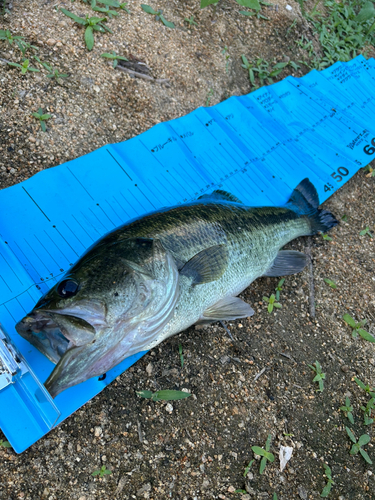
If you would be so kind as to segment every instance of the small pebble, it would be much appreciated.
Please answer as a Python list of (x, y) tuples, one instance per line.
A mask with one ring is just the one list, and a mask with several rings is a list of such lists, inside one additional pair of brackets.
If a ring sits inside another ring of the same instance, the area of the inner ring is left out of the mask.
[(169, 403), (165, 406), (165, 410), (169, 413), (172, 413), (173, 411), (173, 407), (171, 403)]

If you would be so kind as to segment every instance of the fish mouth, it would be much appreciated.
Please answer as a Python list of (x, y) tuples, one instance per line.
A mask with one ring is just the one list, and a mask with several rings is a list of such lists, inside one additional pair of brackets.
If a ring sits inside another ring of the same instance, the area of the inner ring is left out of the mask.
[(82, 345), (92, 341), (95, 335), (95, 329), (92, 325), (82, 318), (54, 312), (39, 310), (34, 310), (19, 322), (15, 327), (18, 333), (35, 347), (51, 361), (56, 365), (61, 358), (69, 349), (78, 345)]

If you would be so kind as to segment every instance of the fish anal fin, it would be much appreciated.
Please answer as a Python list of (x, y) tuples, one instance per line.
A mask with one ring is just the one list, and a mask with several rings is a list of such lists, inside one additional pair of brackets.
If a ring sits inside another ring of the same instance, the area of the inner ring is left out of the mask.
[(216, 200), (229, 201), (235, 203), (243, 203), (236, 196), (230, 193), (223, 190), (216, 190), (209, 194), (205, 194), (199, 197), (198, 199), (207, 199)]
[(191, 258), (183, 267), (180, 271), (180, 275), (188, 277), (192, 279), (194, 285), (197, 285), (210, 282), (215, 281), (221, 278), (227, 268), (228, 262), (228, 250), (226, 245), (216, 245), (203, 250)]
[(225, 297), (212, 306), (205, 310), (201, 318), (201, 321), (212, 320), (234, 320), (240, 318), (250, 317), (254, 314), (254, 310), (245, 302), (241, 299), (237, 297)]
[(300, 272), (304, 269), (307, 264), (307, 257), (304, 253), (296, 251), (290, 250), (281, 250), (278, 254), (272, 265), (263, 276), (272, 277), (277, 277), (289, 275), (296, 274)]

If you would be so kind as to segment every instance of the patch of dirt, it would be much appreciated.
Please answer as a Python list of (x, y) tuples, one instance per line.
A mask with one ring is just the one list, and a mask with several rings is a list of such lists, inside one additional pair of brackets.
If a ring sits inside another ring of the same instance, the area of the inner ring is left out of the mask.
[[(241, 295), (256, 311), (251, 319), (227, 323), (233, 340), (219, 323), (204, 329), (191, 328), (156, 347), (83, 408), (20, 456), (0, 447), (1, 470), (0, 499), (96, 500), (119, 499), (271, 499), (275, 491), (279, 499), (318, 499), (325, 484), (323, 461), (331, 466), (334, 485), (329, 498), (343, 500), (374, 499), (374, 468), (357, 455), (349, 456), (351, 444), (344, 427), (348, 424), (357, 437), (367, 432), (373, 440), (364, 448), (375, 460), (373, 426), (364, 427), (361, 407), (368, 399), (353, 380), (355, 376), (375, 386), (375, 345), (352, 337), (351, 330), (341, 318), (347, 312), (357, 320), (368, 319), (367, 330), (375, 334), (375, 241), (358, 233), (367, 226), (374, 232), (375, 182), (361, 171), (324, 204), (339, 220), (346, 213), (347, 220), (331, 231), (332, 242), (324, 241), (321, 236), (296, 240), (289, 247), (303, 251), (310, 244), (314, 271), (316, 318), (310, 317), (310, 271), (287, 278), (279, 299), (283, 307), (270, 315), (261, 297), (274, 294), (277, 278), (261, 278)], [(206, 103), (210, 89), (214, 90), (210, 104), (251, 91), (247, 73), (241, 66), (240, 57), (298, 61), (304, 57), (294, 42), (303, 34), (310, 33), (295, 1), (288, 12), (285, 0), (262, 11), (270, 21), (240, 17), (235, 1), (222, 1), (215, 12), (212, 7), (199, 11), (199, 1), (174, 2), (164, 0), (151, 5), (162, 9), (166, 19), (176, 24), (176, 30), (169, 29), (141, 10), (139, 0), (129, 3), (130, 15), (125, 13), (108, 23), (115, 34), (95, 34), (96, 45), (91, 53), (84, 47), (83, 30), (55, 8), (60, 6), (81, 15), (92, 12), (82, 1), (13, 2), (11, 14), (0, 19), (0, 29), (7, 29), (39, 47), (38, 57), (69, 77), (58, 82), (45, 78), (45, 72), (20, 75), (19, 71), (0, 64), (0, 188), (5, 188), (44, 169), (78, 157), (108, 143), (127, 140), (159, 122), (179, 117)], [(245, 479), (242, 474), (253, 455), (251, 445), (264, 447), (268, 434), (272, 434), (271, 452), (277, 455), (281, 444), (293, 447), (293, 457), (281, 473), (277, 457), (261, 476), (257, 459)], [(100, 54), (111, 51), (148, 65), (152, 78), (169, 80), (167, 85), (139, 79), (114, 69)], [(140, 399), (134, 391), (166, 389), (189, 389), (194, 396), (170, 404)], [(318, 359), (326, 376), (324, 393), (318, 393), (309, 366)], [(41, 107), (52, 115), (45, 134), (30, 113)], [(18, 62), (20, 53), (16, 47), (0, 41), (0, 58)], [(349, 395), (356, 424), (352, 426), (340, 410)], [(104, 465), (113, 472), (101, 479), (90, 474)], [(194, 15), (199, 27), (189, 29), (182, 19)], [(179, 363), (178, 344), (183, 345), (184, 367)], [(331, 289), (323, 279), (335, 280), (338, 289)], [(229, 64), (222, 52), (228, 46)], [(233, 493), (240, 488), (247, 493)]]

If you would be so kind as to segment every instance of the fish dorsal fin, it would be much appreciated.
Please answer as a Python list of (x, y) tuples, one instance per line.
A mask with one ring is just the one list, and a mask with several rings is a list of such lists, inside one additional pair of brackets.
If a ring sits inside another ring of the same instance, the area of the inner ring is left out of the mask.
[(263, 276), (272, 277), (277, 277), (295, 274), (301, 272), (307, 264), (307, 257), (304, 253), (296, 251), (290, 250), (283, 251), (279, 251), (277, 256), (272, 265)]
[(240, 318), (249, 317), (254, 314), (254, 310), (245, 302), (241, 299), (237, 297), (225, 297), (212, 306), (205, 310), (203, 314), (201, 319), (202, 321), (209, 320), (234, 320)]
[(223, 190), (216, 190), (209, 194), (205, 194), (199, 197), (198, 199), (222, 200), (237, 203), (243, 203), (236, 196)]
[(227, 268), (228, 262), (228, 250), (226, 245), (216, 245), (203, 250), (191, 258), (183, 267), (180, 271), (181, 276), (186, 276), (192, 279), (194, 285), (197, 285), (210, 282), (215, 281), (221, 278)]

